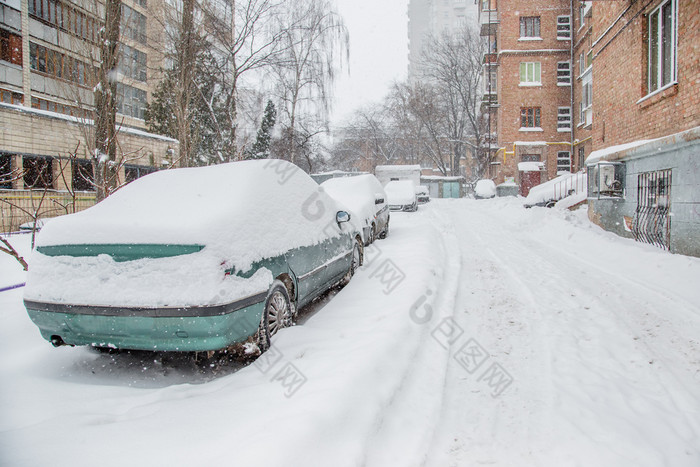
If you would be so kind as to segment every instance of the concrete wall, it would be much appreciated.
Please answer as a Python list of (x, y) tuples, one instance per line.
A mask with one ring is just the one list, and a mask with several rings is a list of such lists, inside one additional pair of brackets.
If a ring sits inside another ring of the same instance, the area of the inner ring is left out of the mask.
[(604, 228), (622, 236), (632, 238), (632, 233), (625, 228), (625, 217), (633, 219), (638, 202), (637, 195), (639, 173), (668, 169), (672, 169), (670, 239), (670, 248), (671, 252), (700, 257), (700, 184), (700, 127), (691, 130), (654, 141), (630, 150), (613, 153), (605, 156), (603, 160), (622, 162), (625, 167), (625, 193), (623, 199), (589, 199), (589, 218)]

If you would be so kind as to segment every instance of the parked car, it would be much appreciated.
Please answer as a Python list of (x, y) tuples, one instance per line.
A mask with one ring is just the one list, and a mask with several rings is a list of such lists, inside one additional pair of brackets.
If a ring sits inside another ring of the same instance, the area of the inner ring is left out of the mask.
[(88, 210), (54, 219), (39, 232), (23, 297), (30, 319), (38, 326), (42, 336), (55, 345), (89, 345), (112, 348), (175, 351), (206, 351), (224, 349), (235, 343), (256, 344), (261, 353), (270, 346), (271, 335), (292, 322), (298, 309), (338, 283), (348, 281), (362, 261), (361, 234), (352, 228), (349, 216), (304, 172), (286, 161), (264, 160), (238, 162), (208, 167), (175, 169), (153, 173), (134, 181)]
[(494, 181), (489, 179), (482, 179), (477, 181), (475, 186), (474, 193), (476, 199), (485, 199), (494, 198), (496, 195), (497, 189)]
[(368, 245), (378, 238), (385, 238), (388, 233), (389, 225), (389, 209), (386, 199), (386, 194), (380, 182), (373, 174), (363, 174), (355, 176), (329, 179), (321, 184), (325, 191), (351, 213), (352, 218), (358, 222), (358, 228), (361, 229), (364, 245)]
[(390, 210), (415, 212), (417, 209), (417, 200), (414, 183), (409, 180), (396, 180), (388, 182), (384, 188), (387, 195)]
[(420, 204), (425, 204), (429, 202), (430, 201), (429, 188), (423, 185), (421, 185), (416, 187), (416, 191), (417, 203)]

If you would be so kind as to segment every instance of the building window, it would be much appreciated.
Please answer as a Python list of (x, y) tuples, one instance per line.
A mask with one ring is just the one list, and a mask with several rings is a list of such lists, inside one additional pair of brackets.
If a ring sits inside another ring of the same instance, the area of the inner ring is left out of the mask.
[(90, 15), (84, 13), (68, 3), (57, 0), (28, 0), (28, 10), (29, 14), (46, 22), (56, 27), (69, 32), (83, 39), (93, 42), (97, 42), (99, 31), (101, 24), (100, 20)]
[(541, 67), (540, 62), (520, 62), (520, 85), (541, 85)]
[(568, 16), (557, 16), (557, 40), (571, 40), (571, 17), (567, 15)]
[(540, 119), (540, 107), (529, 107), (527, 108), (521, 108), (521, 128), (541, 128)]
[(579, 125), (588, 125), (592, 123), (592, 72), (589, 70), (582, 78), (582, 87), (581, 85), (582, 95), (580, 106)]
[(520, 38), (540, 38), (540, 17), (520, 17)]
[(539, 154), (521, 154), (520, 158), (521, 162), (537, 162), (541, 161), (541, 155)]
[(0, 29), (0, 60), (2, 60), (22, 67), (22, 41), (21, 36), (12, 33), (4, 29)]
[(564, 173), (571, 172), (571, 161), (570, 152), (566, 151), (557, 151), (557, 175)]
[(147, 78), (147, 54), (136, 49), (120, 43), (119, 65), (120, 71), (126, 76), (137, 81), (146, 82)]
[(590, 10), (591, 6), (590, 1), (582, 1), (579, 5), (578, 13), (579, 15), (579, 28), (583, 27), (585, 23), (585, 17), (588, 11)]
[(0, 89), (0, 102), (17, 105), (21, 105), (23, 102), (23, 96), (21, 93), (9, 91), (8, 90)]
[(571, 107), (559, 107), (558, 109), (557, 132), (571, 132)]
[(51, 157), (29, 156), (23, 156), (23, 178), (25, 189), (53, 189), (53, 160)]
[(144, 116), (146, 104), (146, 91), (126, 85), (122, 83), (117, 83), (118, 107), (118, 112), (125, 115), (141, 119), (144, 119)]
[(13, 155), (7, 154), (0, 154), (0, 189), (12, 189), (12, 179), (14, 175), (12, 169), (12, 161)]
[(93, 164), (91, 160), (87, 159), (74, 159), (72, 162), (72, 186), (74, 191), (95, 191)]
[(484, 94), (497, 94), (497, 72), (490, 69), (490, 67), (485, 67), (485, 71), (484, 73), (485, 77), (484, 82)]
[(125, 167), (125, 177), (126, 183), (133, 181), (143, 176), (157, 171), (157, 169), (153, 167), (147, 166), (140, 166), (136, 165), (126, 164)]
[(651, 93), (676, 81), (676, 41), (677, 31), (675, 5), (675, 0), (666, 0), (648, 16), (648, 92)]
[(557, 62), (557, 85), (562, 86), (571, 86), (571, 64), (568, 60), (563, 62)]
[(578, 150), (578, 163), (579, 169), (581, 169), (585, 167), (585, 148), (581, 145)]
[(122, 3), (121, 21), (120, 28), (120, 33), (126, 37), (142, 44), (146, 44), (146, 17), (142, 14), (134, 10), (128, 6)]
[(79, 60), (40, 45), (34, 43), (30, 43), (30, 65), (32, 69), (50, 75), (54, 77), (68, 80), (84, 86), (90, 86), (95, 76), (95, 70), (85, 63)]

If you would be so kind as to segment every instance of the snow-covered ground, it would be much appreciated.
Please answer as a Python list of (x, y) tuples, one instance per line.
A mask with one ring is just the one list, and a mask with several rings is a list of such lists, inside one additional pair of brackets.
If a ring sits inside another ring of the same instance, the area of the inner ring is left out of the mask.
[[(392, 213), (389, 237), (366, 250), (366, 262), (347, 287), (302, 311), (301, 324), (278, 334), (271, 350), (251, 365), (231, 364), (222, 368), (200, 368), (187, 358), (148, 353), (105, 354), (86, 348), (52, 348), (29, 320), (21, 304), (22, 288), (0, 294), (0, 465), (17, 466), (55, 465), (92, 466), (128, 465), (451, 466), (491, 465), (592, 466), (700, 466), (700, 259), (674, 255), (618, 237), (591, 225), (584, 212), (523, 207), (520, 199), (434, 200), (416, 213)], [(23, 272), (0, 256), (0, 286), (22, 280)]]

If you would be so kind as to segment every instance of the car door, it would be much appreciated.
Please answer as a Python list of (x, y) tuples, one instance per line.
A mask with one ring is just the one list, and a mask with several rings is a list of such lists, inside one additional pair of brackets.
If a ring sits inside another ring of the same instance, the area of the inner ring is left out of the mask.
[(318, 244), (294, 248), (286, 253), (285, 256), (290, 269), (297, 278), (297, 282), (299, 306), (302, 306), (317, 295), (317, 291), (325, 285), (325, 275), (324, 270), (326, 266), (327, 258), (327, 246), (323, 242)]

